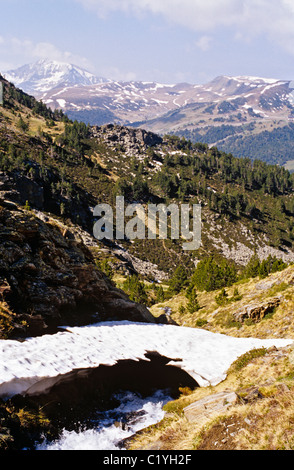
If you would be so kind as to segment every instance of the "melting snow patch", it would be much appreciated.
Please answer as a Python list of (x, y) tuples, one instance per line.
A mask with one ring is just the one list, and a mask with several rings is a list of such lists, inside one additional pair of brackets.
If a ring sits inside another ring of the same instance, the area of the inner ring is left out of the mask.
[(66, 103), (67, 102), (63, 99), (58, 99), (55, 101), (57, 101), (60, 107), (65, 107)]
[(146, 351), (157, 351), (160, 355), (171, 358), (170, 364), (181, 368), (197, 381), (200, 386), (216, 385), (225, 378), (227, 370), (237, 357), (254, 348), (267, 347), (274, 345), (278, 347), (291, 344), (293, 340), (275, 339), (236, 338), (210, 332), (205, 330), (168, 325), (126, 322), (108, 322), (82, 327), (69, 327), (54, 335), (46, 335), (34, 338), (30, 338), (22, 342), (14, 340), (0, 340), (0, 347), (1, 362), (0, 369), (0, 396), (8, 397), (18, 393), (29, 393), (29, 389), (46, 378), (53, 384), (56, 378), (75, 369), (97, 367), (101, 364), (113, 366), (119, 360), (127, 359), (134, 360), (146, 360)]

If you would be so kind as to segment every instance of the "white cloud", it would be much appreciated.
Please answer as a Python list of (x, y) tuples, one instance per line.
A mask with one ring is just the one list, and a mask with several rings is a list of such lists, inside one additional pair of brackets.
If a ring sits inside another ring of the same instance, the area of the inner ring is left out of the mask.
[(210, 49), (213, 38), (210, 36), (204, 35), (195, 43), (196, 47), (200, 49), (205, 52), (209, 50)]
[(91, 65), (88, 60), (84, 58), (67, 51), (60, 51), (54, 44), (46, 42), (39, 42), (35, 43), (28, 39), (23, 40), (17, 37), (4, 37), (0, 36), (0, 54), (1, 58), (0, 65), (1, 70), (6, 71), (11, 68), (41, 59), (57, 60), (58, 61), (72, 63), (90, 69)]
[(146, 13), (159, 14), (173, 22), (179, 23), (191, 28), (204, 31), (208, 28), (212, 28), (217, 24), (230, 24), (232, 20), (232, 16), (238, 15), (238, 8), (239, 0), (142, 0), (74, 0), (87, 8), (94, 10), (99, 16), (104, 17), (110, 12), (117, 11), (130, 12), (139, 15)]
[(138, 80), (137, 74), (134, 72), (128, 70), (128, 71), (121, 70), (120, 68), (113, 66), (101, 66), (99, 72), (100, 75), (105, 77), (109, 77), (113, 80), (122, 81), (134, 81)]
[(73, 0), (88, 9), (95, 11), (101, 18), (115, 11), (119, 11), (137, 15), (141, 15), (146, 13), (158, 15), (175, 24), (179, 24), (196, 31), (211, 34), (220, 28), (231, 28), (234, 34), (239, 34), (239, 37), (248, 38), (258, 35), (265, 35), (268, 39), (281, 45), (294, 53), (289, 44), (294, 37), (294, 0)]

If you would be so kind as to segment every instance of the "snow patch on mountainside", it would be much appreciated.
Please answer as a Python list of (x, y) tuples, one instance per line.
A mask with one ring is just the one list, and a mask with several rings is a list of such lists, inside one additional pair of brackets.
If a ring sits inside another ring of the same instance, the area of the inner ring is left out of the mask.
[(273, 84), (280, 81), (278, 79), (266, 78), (259, 77), (253, 76), (240, 76), (230, 77), (226, 76), (226, 78), (231, 79), (233, 79), (240, 82), (244, 82), (251, 83), (255, 82), (259, 83), (263, 82), (264, 83)]
[(22, 66), (15, 70), (11, 70), (4, 73), (4, 77), (18, 87), (23, 89), (25, 92), (33, 94), (39, 93), (43, 93), (65, 84), (71, 86), (81, 86), (92, 85), (96, 83), (101, 83), (107, 81), (106, 79), (97, 77), (86, 70), (72, 64), (56, 61), (51, 61), (43, 59), (35, 63)]

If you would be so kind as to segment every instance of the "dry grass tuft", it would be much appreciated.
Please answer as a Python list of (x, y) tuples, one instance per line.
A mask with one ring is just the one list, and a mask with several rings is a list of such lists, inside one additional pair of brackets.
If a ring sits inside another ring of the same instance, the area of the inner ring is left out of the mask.
[(14, 328), (15, 315), (10, 309), (6, 302), (2, 301), (0, 301), (0, 338), (2, 339), (6, 339), (12, 331)]

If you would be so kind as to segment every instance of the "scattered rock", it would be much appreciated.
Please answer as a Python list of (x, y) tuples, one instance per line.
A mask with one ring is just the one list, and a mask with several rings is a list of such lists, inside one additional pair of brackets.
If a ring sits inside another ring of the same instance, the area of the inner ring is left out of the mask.
[(255, 386), (254, 386), (238, 391), (238, 396), (242, 403), (250, 403), (264, 397), (262, 393), (260, 392), (259, 387)]
[(269, 349), (268, 347), (267, 353), (270, 354), (270, 353), (278, 351), (277, 347), (275, 345), (271, 346)]
[(178, 325), (172, 318), (171, 315), (172, 312), (170, 307), (165, 307), (164, 309), (164, 313), (163, 313), (156, 319), (157, 323), (163, 324)]
[(124, 431), (129, 431), (130, 429), (130, 428), (127, 424), (127, 423), (121, 420), (119, 421), (115, 421), (114, 424), (115, 427), (119, 428)]
[(281, 383), (277, 385), (277, 388), (280, 393), (286, 393), (290, 391), (289, 387), (284, 383)]
[(122, 263), (124, 263), (127, 270), (138, 273), (144, 276), (151, 276), (158, 281), (162, 282), (168, 279), (168, 274), (158, 269), (158, 266), (148, 261), (141, 260), (128, 252), (118, 245), (112, 250), (113, 255), (117, 257)]
[(279, 280), (271, 279), (269, 280), (260, 282), (255, 285), (255, 288), (258, 290), (268, 290), (272, 288), (275, 284), (279, 283)]
[(7, 297), (6, 296), (10, 294), (11, 292), (11, 288), (6, 279), (0, 279), (0, 299), (3, 300)]
[(238, 400), (237, 394), (233, 391), (225, 391), (218, 393), (214, 394), (197, 401), (188, 406), (184, 408), (184, 414), (190, 423), (191, 422), (202, 421), (210, 419), (212, 414), (216, 412), (221, 413), (226, 411), (232, 406), (236, 404)]

